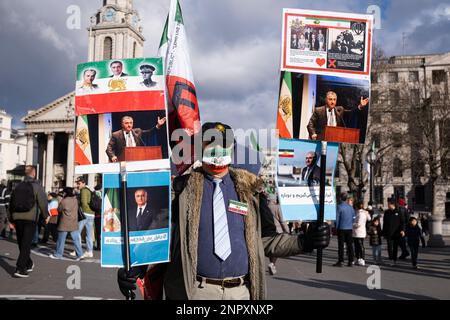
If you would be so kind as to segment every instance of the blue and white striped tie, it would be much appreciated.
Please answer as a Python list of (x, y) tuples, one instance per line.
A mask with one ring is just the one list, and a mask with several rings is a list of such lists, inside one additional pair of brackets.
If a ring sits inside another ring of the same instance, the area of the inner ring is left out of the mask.
[(224, 201), (222, 192), (220, 186), (221, 179), (214, 179), (215, 188), (213, 198), (213, 207), (214, 229), (214, 252), (221, 260), (225, 261), (231, 253), (231, 247), (228, 227), (227, 218), (227, 214)]

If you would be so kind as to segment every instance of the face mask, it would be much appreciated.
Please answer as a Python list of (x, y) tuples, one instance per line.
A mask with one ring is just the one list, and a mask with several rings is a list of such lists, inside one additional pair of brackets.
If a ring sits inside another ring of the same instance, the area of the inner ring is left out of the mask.
[(221, 146), (217, 146), (213, 147), (204, 149), (202, 162), (211, 167), (220, 170), (227, 167), (231, 162), (231, 154), (233, 147), (225, 148)]

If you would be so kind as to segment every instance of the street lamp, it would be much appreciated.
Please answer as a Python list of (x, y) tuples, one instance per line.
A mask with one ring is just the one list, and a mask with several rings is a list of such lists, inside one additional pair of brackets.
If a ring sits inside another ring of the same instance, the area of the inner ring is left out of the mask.
[(366, 161), (369, 163), (370, 167), (370, 191), (369, 198), (370, 196), (369, 203), (373, 205), (373, 201), (374, 181), (374, 166), (376, 163), (377, 159), (376, 155), (374, 151), (373, 145), (372, 145), (366, 156)]

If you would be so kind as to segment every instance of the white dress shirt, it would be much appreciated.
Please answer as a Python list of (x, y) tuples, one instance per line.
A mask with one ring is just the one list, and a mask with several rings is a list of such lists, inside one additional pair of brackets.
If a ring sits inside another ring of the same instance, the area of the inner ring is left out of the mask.
[(131, 130), (130, 132), (123, 131), (126, 144), (126, 147), (136, 147), (136, 143), (134, 137)]

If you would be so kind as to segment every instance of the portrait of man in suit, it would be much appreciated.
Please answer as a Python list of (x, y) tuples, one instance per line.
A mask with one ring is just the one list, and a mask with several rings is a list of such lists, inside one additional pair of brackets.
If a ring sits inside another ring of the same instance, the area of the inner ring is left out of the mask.
[(156, 126), (150, 129), (146, 130), (139, 128), (133, 128), (134, 122), (132, 117), (128, 116), (124, 116), (121, 121), (121, 130), (113, 132), (107, 147), (106, 152), (110, 161), (112, 162), (116, 162), (120, 161), (123, 157), (125, 147), (145, 146), (144, 140), (142, 138), (144, 134), (148, 134), (152, 135), (157, 134), (158, 130), (166, 123), (166, 117), (162, 118), (158, 117)]
[(355, 108), (351, 109), (347, 109), (341, 106), (337, 106), (337, 94), (332, 91), (327, 92), (325, 102), (326, 106), (316, 107), (308, 123), (307, 128), (309, 134), (309, 138), (313, 140), (323, 140), (324, 136), (324, 131), (326, 126), (341, 127), (346, 127), (344, 119), (344, 113), (351, 112), (358, 112), (363, 110), (367, 106), (369, 102), (369, 98), (363, 99), (365, 98), (361, 97), (359, 105)]
[(157, 229), (166, 228), (168, 227), (168, 215), (154, 209), (150, 206), (150, 201), (148, 193), (145, 189), (139, 189), (134, 192), (135, 205), (133, 205), (131, 210), (128, 210), (129, 230), (132, 231), (141, 231)]
[(111, 61), (110, 67), (112, 74), (110, 77), (110, 78), (114, 78), (125, 77), (129, 75), (125, 73), (123, 71), (123, 63), (120, 61), (113, 61), (112, 63)]
[(319, 185), (320, 183), (320, 168), (317, 164), (317, 155), (314, 151), (310, 151), (306, 154), (305, 161), (305, 166), (302, 170), (301, 176), (302, 182), (308, 185), (309, 186), (315, 185)]

